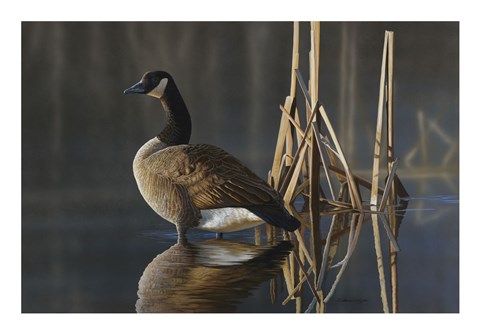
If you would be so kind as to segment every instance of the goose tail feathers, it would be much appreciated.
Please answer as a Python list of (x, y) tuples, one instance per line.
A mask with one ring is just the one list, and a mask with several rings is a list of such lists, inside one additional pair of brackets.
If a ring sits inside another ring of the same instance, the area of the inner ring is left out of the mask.
[(264, 205), (266, 206), (262, 206), (248, 207), (247, 209), (266, 222), (274, 226), (279, 227), (291, 232), (294, 231), (300, 227), (300, 222), (294, 217), (289, 214), (285, 209), (278, 206)]

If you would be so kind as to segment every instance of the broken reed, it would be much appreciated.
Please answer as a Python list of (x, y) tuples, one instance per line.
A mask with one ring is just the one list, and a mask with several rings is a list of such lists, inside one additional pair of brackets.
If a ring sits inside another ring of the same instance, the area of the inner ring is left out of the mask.
[[(299, 69), (299, 53), (300, 25), (296, 21), (293, 26), (293, 45), (290, 93), (280, 107), (282, 113), (272, 168), (269, 174), (269, 183), (283, 195), (286, 207), (301, 223), (301, 228), (293, 233), (297, 236), (293, 241), (297, 246), (284, 267), (285, 280), (289, 295), (284, 301), (296, 300), (297, 311), (301, 311), (301, 290), (305, 283), (315, 297), (306, 310), (311, 312), (316, 305), (317, 312), (323, 311), (327, 302), (331, 298), (355, 247), (366, 214), (371, 212), (382, 302), (384, 312), (389, 312), (378, 224), (378, 217), (380, 216), (390, 242), (390, 272), (392, 291), (392, 311), (397, 312), (397, 292), (396, 253), (399, 249), (396, 240), (397, 223), (394, 208), (397, 202), (397, 189), (404, 189), (396, 173), (398, 161), (394, 157), (393, 86), (393, 32), (386, 31), (385, 36), (381, 70), (375, 146), (371, 181), (361, 178), (353, 173), (325, 109), (318, 101), (318, 92), (320, 53), (320, 22), (310, 22), (309, 80), (307, 85)], [(383, 116), (385, 112), (387, 120), (387, 159), (388, 175), (385, 188), (379, 187), (380, 154), (382, 142)], [(342, 261), (332, 265), (339, 239), (334, 237), (341, 228), (348, 229), (349, 233), (347, 253)], [(351, 219), (341, 218), (346, 215), (334, 215), (326, 239), (322, 239), (320, 231), (320, 217), (326, 213), (340, 213), (349, 211)], [(328, 294), (324, 294), (324, 283), (327, 273), (335, 267), (341, 267)], [(370, 191), (369, 205), (364, 203), (361, 196), (360, 186)], [(297, 104), (298, 99), (305, 99), (305, 112), (300, 114)], [(295, 201), (303, 197), (304, 204), (302, 210), (296, 210)], [(388, 208), (388, 222), (378, 213), (382, 213)], [(267, 228), (268, 239), (273, 238), (272, 228)], [(310, 233), (309, 243), (307, 246), (305, 235), (307, 229)], [(324, 191), (322, 183), (328, 187), (328, 191)], [(301, 94), (296, 93), (299, 86)]]

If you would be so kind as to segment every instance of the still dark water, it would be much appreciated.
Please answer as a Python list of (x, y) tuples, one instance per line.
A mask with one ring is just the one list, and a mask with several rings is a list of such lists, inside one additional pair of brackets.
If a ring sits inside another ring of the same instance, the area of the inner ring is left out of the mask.
[[(112, 204), (113, 198), (106, 194), (102, 201), (88, 201), (89, 194), (65, 194), (46, 204), (38, 200), (25, 203), (23, 216), (22, 291), (22, 312), (277, 312), (296, 312), (296, 302), (281, 303), (287, 296), (281, 265), (292, 248), (288, 242), (267, 246), (264, 238), (257, 246), (253, 229), (225, 235), (223, 240), (215, 240), (214, 234), (191, 230), (188, 246), (176, 244), (176, 232), (173, 226), (152, 215), (145, 219), (137, 219), (146, 216), (141, 211), (147, 210), (139, 197), (131, 201)], [(429, 194), (415, 193), (410, 200), (399, 233), (398, 274), (399, 312), (459, 312), (459, 196), (447, 184), (456, 180), (449, 178), (447, 183), (444, 179), (427, 179), (414, 182), (405, 179), (404, 184), (412, 190), (429, 189)], [(371, 224), (368, 218), (361, 231), (359, 242), (333, 297), (326, 306), (326, 312), (382, 312), (382, 307)], [(304, 288), (302, 303), (304, 310), (312, 300), (312, 294)], [(272, 284), (275, 284), (275, 298), (272, 299)], [(333, 269), (328, 285), (336, 275)]]

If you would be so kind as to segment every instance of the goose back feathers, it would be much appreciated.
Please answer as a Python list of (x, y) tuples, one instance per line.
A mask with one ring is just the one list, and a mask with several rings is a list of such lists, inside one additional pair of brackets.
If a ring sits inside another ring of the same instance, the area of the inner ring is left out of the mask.
[(279, 194), (266, 183), (247, 168), (237, 159), (220, 148), (205, 144), (196, 145), (179, 145), (166, 148), (153, 154), (144, 160), (144, 166), (150, 172), (162, 177), (171, 179), (174, 184), (185, 187), (193, 204), (200, 209), (212, 209), (226, 207), (243, 207), (247, 203), (251, 206), (262, 205), (267, 203), (281, 201)]

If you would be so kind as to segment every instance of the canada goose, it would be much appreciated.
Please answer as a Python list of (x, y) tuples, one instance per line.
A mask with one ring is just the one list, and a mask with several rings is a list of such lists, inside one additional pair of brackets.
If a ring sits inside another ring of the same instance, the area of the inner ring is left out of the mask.
[(159, 135), (146, 142), (138, 151), (133, 162), (134, 175), (140, 191), (145, 200), (155, 212), (168, 221), (176, 225), (179, 239), (184, 239), (187, 229), (194, 227), (217, 233), (232, 232), (252, 227), (265, 222), (292, 232), (301, 224), (285, 210), (281, 195), (263, 180), (257, 176), (234, 157), (218, 147), (205, 144), (188, 144), (191, 133), (191, 119), (185, 103), (171, 75), (163, 71), (153, 71), (145, 74), (138, 83), (125, 90), (123, 94), (146, 94), (159, 99), (166, 113), (167, 124)]
[(188, 312), (235, 312), (239, 303), (250, 295), (252, 291), (262, 283), (282, 272), (282, 266), (293, 247), (291, 243), (287, 241), (262, 246), (221, 239), (210, 239), (197, 243), (177, 243), (162, 253), (158, 255), (146, 266), (138, 283), (137, 300), (135, 305), (137, 313), (152, 312)]

